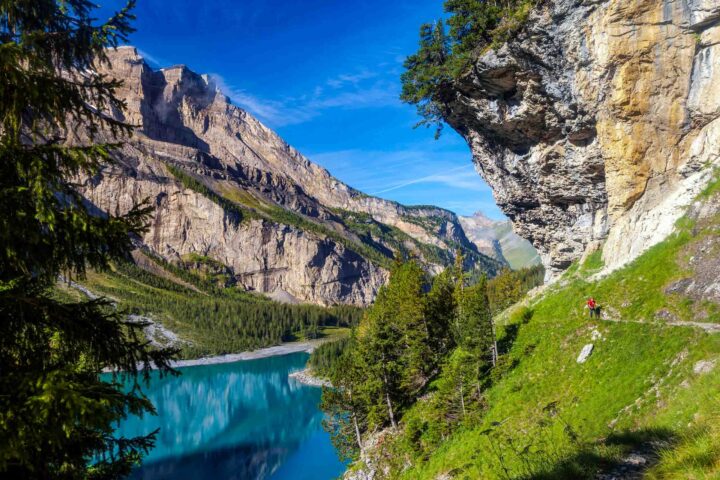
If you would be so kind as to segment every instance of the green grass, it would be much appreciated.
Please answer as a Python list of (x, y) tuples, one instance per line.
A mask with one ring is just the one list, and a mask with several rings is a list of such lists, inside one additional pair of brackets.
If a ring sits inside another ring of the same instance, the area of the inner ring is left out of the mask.
[[(664, 293), (665, 286), (689, 273), (684, 267), (687, 247), (710, 236), (719, 238), (720, 217), (699, 226), (685, 219), (678, 223), (678, 233), (653, 248), (626, 267), (598, 281), (588, 281), (588, 276), (602, 268), (601, 252), (590, 255), (582, 265), (574, 265), (561, 280), (532, 302), (516, 306), (497, 321), (502, 364), (493, 375), (494, 381), (486, 393), (487, 409), (478, 421), (465, 423), (427, 457), (414, 458), (412, 467), (396, 474), (405, 479), (433, 479), (445, 474), (462, 479), (569, 479), (592, 478), (598, 470), (609, 469), (629, 452), (652, 445), (661, 445), (660, 461), (647, 472), (648, 478), (720, 478), (720, 334), (713, 335), (695, 328), (665, 325), (656, 314), (665, 309), (681, 320), (694, 320), (697, 306), (685, 298)], [(586, 296), (593, 295), (609, 316), (622, 322), (589, 319), (583, 307)], [(693, 367), (698, 361), (715, 359), (719, 367), (706, 374), (694, 374)], [(579, 364), (575, 361), (584, 344), (594, 343), (594, 350), (587, 363)], [(424, 406), (421, 400), (404, 417), (418, 416)], [(713, 313), (703, 321), (717, 321)]]
[(326, 326), (322, 326), (318, 331), (317, 337), (309, 338), (301, 332), (296, 335), (288, 336), (287, 343), (293, 343), (316, 340), (320, 340), (324, 343), (334, 342), (349, 337), (352, 329), (348, 327)]

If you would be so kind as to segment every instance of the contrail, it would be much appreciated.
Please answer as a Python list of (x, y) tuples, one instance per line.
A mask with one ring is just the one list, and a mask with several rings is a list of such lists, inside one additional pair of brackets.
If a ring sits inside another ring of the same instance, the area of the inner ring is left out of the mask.
[(376, 195), (399, 189), (411, 185), (428, 181), (440, 179), (442, 175), (453, 172), (468, 168), (468, 167), (472, 168), (472, 165), (465, 165), (442, 172), (438, 172), (433, 174), (410, 180), (403, 182), (381, 190), (377, 191), (371, 193), (371, 195)]

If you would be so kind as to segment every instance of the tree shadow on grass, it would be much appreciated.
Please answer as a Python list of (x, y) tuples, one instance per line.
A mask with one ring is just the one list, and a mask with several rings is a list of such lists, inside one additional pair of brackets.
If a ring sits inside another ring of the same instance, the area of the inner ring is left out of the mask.
[[(519, 334), (521, 327), (529, 322), (534, 312), (530, 309), (524, 309), (520, 314), (520, 320), (515, 322), (504, 325), (502, 337), (498, 338), (497, 345), (498, 363), (491, 372), (490, 379), (490, 383), (496, 383), (503, 377), (518, 366), (520, 362), (518, 358), (513, 358), (509, 354)], [(529, 345), (526, 349), (526, 354), (528, 354), (534, 349), (534, 345)]]
[(647, 470), (657, 463), (660, 450), (670, 447), (676, 442), (677, 438), (672, 431), (665, 429), (645, 429), (641, 430), (613, 433), (602, 442), (582, 449), (571, 457), (544, 466), (531, 475), (515, 477), (519, 480), (576, 480), (583, 479), (606, 480), (621, 480), (640, 479)]
[(519, 313), (519, 320), (505, 325), (503, 330), (504, 332), (503, 336), (497, 340), (498, 355), (502, 355), (507, 354), (511, 349), (518, 336), (521, 327), (529, 322), (534, 314), (533, 310), (526, 308)]

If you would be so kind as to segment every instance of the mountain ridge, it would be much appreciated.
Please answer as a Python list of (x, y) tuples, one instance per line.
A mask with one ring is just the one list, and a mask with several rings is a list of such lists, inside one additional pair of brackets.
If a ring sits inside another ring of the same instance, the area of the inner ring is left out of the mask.
[(529, 267), (542, 262), (536, 250), (531, 243), (516, 234), (513, 230), (511, 220), (492, 220), (483, 213), (479, 211), (470, 216), (459, 216), (460, 222), (469, 239), (474, 242), (480, 251), (507, 264), (512, 269), (519, 269)]
[(453, 263), (455, 249), (463, 252), (468, 268), (481, 268), (492, 275), (502, 264), (482, 254), (467, 238), (455, 213), (436, 207), (409, 207), (365, 194), (332, 177), (327, 170), (310, 161), (246, 111), (233, 105), (208, 75), (198, 75), (183, 64), (153, 71), (132, 46), (108, 51), (110, 63), (102, 73), (124, 79), (118, 93), (127, 103), (125, 112), (112, 112), (118, 118), (138, 127), (133, 137), (115, 153), (116, 164), (103, 169), (91, 179), (83, 179), (82, 192), (101, 211), (123, 211), (149, 197), (156, 210), (148, 232), (141, 238), (143, 246), (168, 261), (178, 263), (193, 253), (223, 264), (229, 269), (235, 285), (245, 289), (295, 298), (301, 301), (329, 305), (339, 303), (368, 305), (387, 277), (387, 268), (396, 255), (417, 256), (432, 274)]

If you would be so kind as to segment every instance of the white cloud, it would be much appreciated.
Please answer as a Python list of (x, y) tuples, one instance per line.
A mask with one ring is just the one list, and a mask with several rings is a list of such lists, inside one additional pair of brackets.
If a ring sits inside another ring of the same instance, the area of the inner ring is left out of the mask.
[(415, 184), (426, 183), (438, 184), (465, 190), (482, 191), (487, 191), (487, 187), (478, 181), (478, 176), (471, 164), (458, 167), (447, 170), (440, 170), (435, 173), (415, 178), (407, 179), (371, 193), (373, 195), (378, 195), (407, 187)]
[(278, 127), (306, 122), (322, 114), (324, 110), (341, 108), (346, 109), (372, 108), (399, 105), (397, 83), (381, 79), (378, 72), (364, 69), (357, 72), (340, 74), (311, 89), (310, 93), (297, 97), (285, 98), (281, 100), (258, 97), (243, 89), (231, 84), (218, 74), (211, 74), (218, 86), (234, 103), (255, 115), (273, 127)]
[(327, 85), (333, 88), (340, 88), (349, 84), (356, 85), (365, 80), (377, 77), (378, 73), (368, 70), (362, 70), (355, 73), (347, 73), (341, 74), (326, 81)]
[(161, 59), (154, 56), (147, 51), (136, 48), (139, 55), (144, 59), (153, 67), (160, 67), (168, 63)]
[(273, 127), (277, 127), (294, 124), (303, 123), (315, 117), (318, 114), (311, 109), (300, 106), (294, 106), (287, 102), (265, 99), (255, 96), (242, 89), (237, 88), (228, 84), (223, 77), (217, 74), (210, 74), (219, 89), (235, 104), (255, 115)]
[(415, 144), (414, 148), (385, 151), (368, 151), (355, 149), (309, 154), (308, 158), (324, 166), (333, 174), (366, 192), (379, 195), (391, 192), (399, 193), (403, 189), (419, 184), (485, 194), (490, 194), (490, 189), (475, 170), (469, 153), (458, 150), (447, 151), (442, 149), (454, 142), (443, 141), (446, 145), (440, 145), (435, 141), (431, 143)]

